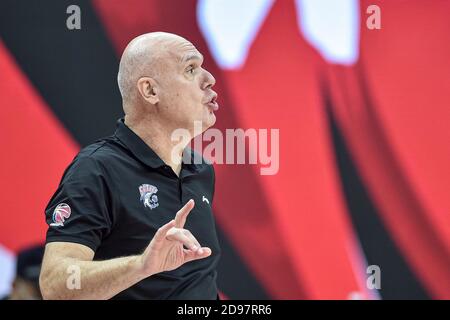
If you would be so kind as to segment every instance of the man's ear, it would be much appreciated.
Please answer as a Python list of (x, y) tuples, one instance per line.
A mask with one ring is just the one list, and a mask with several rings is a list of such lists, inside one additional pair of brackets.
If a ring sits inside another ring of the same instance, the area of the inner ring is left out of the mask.
[(137, 85), (139, 92), (143, 99), (154, 105), (158, 103), (159, 101), (158, 90), (156, 81), (152, 78), (148, 77), (143, 77), (139, 79), (138, 80)]

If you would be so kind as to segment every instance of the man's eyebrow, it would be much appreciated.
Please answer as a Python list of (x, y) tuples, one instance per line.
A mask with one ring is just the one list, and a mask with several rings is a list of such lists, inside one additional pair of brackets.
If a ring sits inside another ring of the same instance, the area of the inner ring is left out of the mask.
[(185, 63), (191, 60), (199, 60), (203, 61), (203, 55), (199, 53), (189, 53), (183, 57), (181, 62), (184, 64)]

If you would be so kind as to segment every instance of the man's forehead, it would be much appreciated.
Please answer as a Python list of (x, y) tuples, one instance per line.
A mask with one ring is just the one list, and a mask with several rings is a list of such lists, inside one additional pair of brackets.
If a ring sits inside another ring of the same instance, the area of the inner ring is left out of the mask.
[(164, 60), (159, 61), (162, 62), (172, 64), (175, 66), (180, 65), (184, 65), (188, 62), (192, 60), (199, 60), (201, 64), (204, 58), (203, 56), (192, 43), (184, 39), (177, 38), (164, 41), (159, 44), (160, 52), (159, 58)]
[(184, 64), (185, 63), (190, 60), (202, 60), (203, 62), (203, 56), (196, 48), (193, 44), (187, 41), (177, 47), (177, 51), (179, 62)]

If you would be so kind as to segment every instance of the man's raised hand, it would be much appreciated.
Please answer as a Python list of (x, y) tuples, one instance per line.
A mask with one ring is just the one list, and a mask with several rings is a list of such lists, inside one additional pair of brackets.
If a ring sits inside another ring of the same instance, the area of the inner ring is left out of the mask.
[(188, 216), (195, 204), (192, 198), (176, 214), (175, 219), (160, 227), (141, 257), (143, 272), (148, 276), (160, 272), (173, 270), (190, 261), (206, 258), (211, 255), (211, 249), (207, 247), (201, 247), (201, 245), (190, 231), (184, 228)]

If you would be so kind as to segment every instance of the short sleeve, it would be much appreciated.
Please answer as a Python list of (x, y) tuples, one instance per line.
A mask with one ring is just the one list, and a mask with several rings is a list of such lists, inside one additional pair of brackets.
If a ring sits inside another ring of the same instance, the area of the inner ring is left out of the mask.
[(100, 245), (102, 241), (109, 233), (112, 225), (111, 218), (111, 195), (108, 188), (104, 174), (96, 160), (89, 157), (84, 157), (75, 159), (65, 172), (58, 188), (50, 200), (45, 211), (46, 221), (48, 225), (46, 243), (59, 241), (64, 242), (72, 242), (82, 244), (88, 246), (95, 252)]

